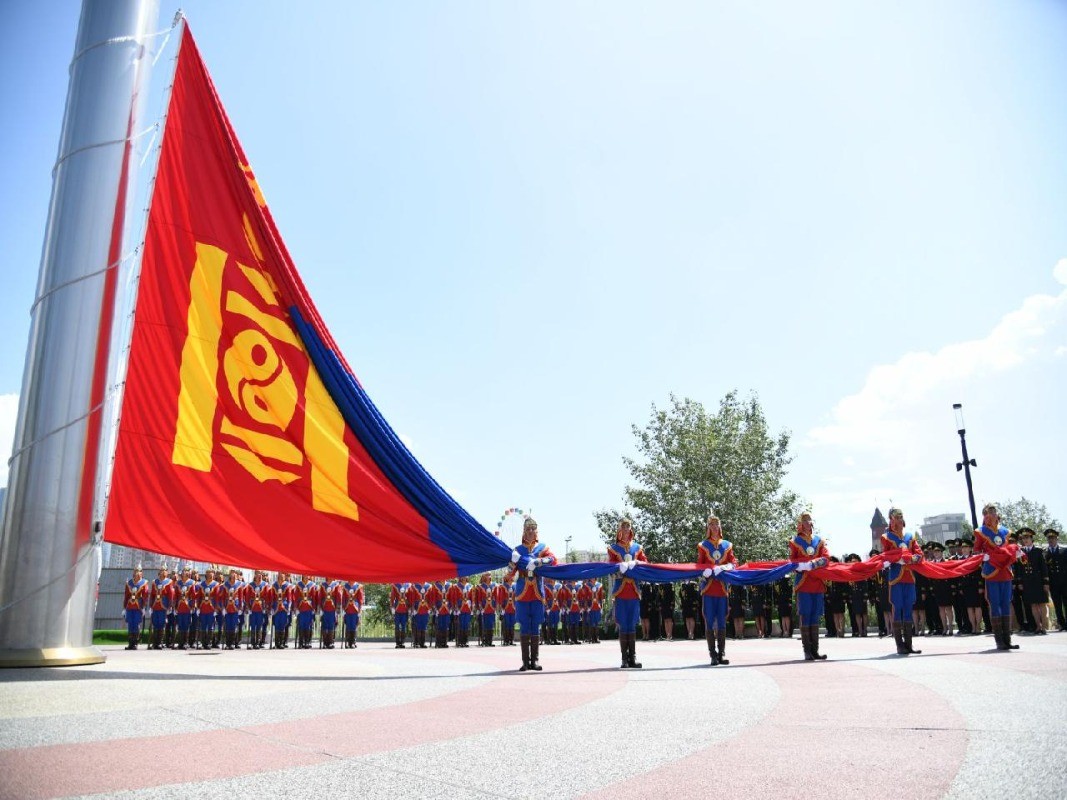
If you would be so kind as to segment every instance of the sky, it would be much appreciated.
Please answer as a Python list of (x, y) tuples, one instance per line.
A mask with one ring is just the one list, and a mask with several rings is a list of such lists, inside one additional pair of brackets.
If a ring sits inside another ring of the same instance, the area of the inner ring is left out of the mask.
[[(902, 506), (912, 528), (925, 516), (968, 510), (952, 403), (963, 403), (977, 502), (1031, 497), (1067, 522), (1065, 393), (1067, 381), (1067, 5), (1060, 3), (648, 3), (427, 4), (184, 0), (186, 16), (285, 241), (325, 322), (380, 411), (433, 476), (490, 530), (509, 506), (530, 510), (554, 550), (599, 548), (594, 511), (622, 505), (633, 433), (672, 393), (714, 408), (730, 390), (758, 396), (772, 430), (791, 432), (793, 460), (785, 484), (805, 498), (833, 552), (867, 551), (874, 507)], [(0, 450), (10, 450), (80, 2), (0, 3)], [(152, 76), (157, 92), (167, 82), (167, 58)], [(177, 8), (160, 4), (160, 29)]]

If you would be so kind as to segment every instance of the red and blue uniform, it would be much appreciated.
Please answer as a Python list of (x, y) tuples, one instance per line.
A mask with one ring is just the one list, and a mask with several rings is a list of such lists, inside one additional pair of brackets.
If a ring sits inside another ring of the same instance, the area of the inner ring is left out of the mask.
[(590, 594), (589, 623), (595, 630), (600, 625), (602, 618), (602, 611), (604, 596), (604, 591), (603, 584), (596, 579), (589, 579), (588, 584)]
[(916, 596), (915, 580), (912, 565), (921, 561), (923, 557), (921, 548), (913, 532), (899, 535), (890, 530), (881, 535), (882, 552), (903, 551), (899, 561), (890, 565), (887, 571), (890, 599), (893, 611), (892, 619), (896, 622), (912, 622), (912, 610), (915, 604)]
[(471, 596), (473, 588), (469, 582), (465, 580), (460, 584), (458, 584), (459, 592), (459, 603), (458, 624), (459, 646), (463, 647), (467, 647), (467, 640), (469, 633), (473, 608)]
[(173, 581), (168, 578), (158, 578), (152, 581), (150, 602), (151, 614), (151, 624), (154, 630), (163, 631), (166, 625), (166, 618), (172, 607), (173, 597)]
[(139, 637), (145, 610), (148, 604), (149, 596), (149, 582), (143, 578), (136, 582), (132, 577), (125, 583), (124, 600), (124, 611), (129, 637)]
[(491, 582), (490, 576), (487, 574), (482, 576), (480, 583), (473, 589), (473, 603), (475, 612), (480, 615), (481, 646), (494, 646), (492, 641), (496, 614), (494, 603), (495, 584)]
[[(981, 573), (985, 583), (985, 593), (989, 606), (991, 617), (1010, 617), (1011, 611), (1013, 575), (1010, 562), (1000, 566), (988, 560), (981, 565)], [(984, 525), (975, 531), (975, 542), (973, 550), (975, 555), (983, 555), (1001, 553), (1008, 540), (1009, 531), (1001, 526), (995, 531)]]
[[(618, 625), (620, 634), (635, 634), (640, 617), (640, 588), (636, 580), (628, 575), (620, 574), (615, 576), (612, 591), (615, 618)], [(649, 562), (640, 544), (633, 540), (628, 547), (619, 542), (610, 545), (607, 550), (609, 563), (618, 563), (630, 561)]]
[[(544, 578), (536, 574), (536, 567), (532, 575), (522, 570), (516, 570), (517, 576), (514, 592), (515, 607), (520, 627), (520, 635), (539, 636), (541, 626), (544, 621), (545, 611)], [(531, 548), (521, 543), (515, 549), (521, 558), (526, 557), (540, 559), (540, 565), (554, 566), (558, 561), (545, 543), (538, 543)]]
[(239, 619), (244, 609), (243, 597), (244, 593), (244, 584), (236, 579), (229, 579), (220, 586), (221, 605), (223, 609), (225, 630), (228, 636), (237, 632)]
[[(726, 617), (729, 601), (729, 593), (725, 584), (720, 580), (713, 577), (700, 580), (700, 593), (702, 597), (703, 615), (706, 630), (726, 631)], [(721, 538), (713, 541), (709, 538), (698, 544), (698, 553), (697, 564), (706, 568), (729, 564), (734, 566), (738, 563), (731, 542)]]
[(310, 636), (318, 603), (318, 588), (312, 580), (301, 580), (295, 584), (295, 599), (298, 631), (303, 633), (308, 640), (305, 646), (310, 646)]
[(259, 635), (266, 632), (266, 614), (269, 607), (267, 596), (270, 586), (264, 579), (259, 581), (246, 584), (244, 596), (245, 607), (249, 613), (249, 621), (250, 631), (254, 643), (258, 642)]
[(354, 640), (354, 635), (359, 625), (361, 610), (365, 600), (365, 593), (361, 583), (349, 581), (343, 584), (342, 590), (343, 620), (346, 632)]
[[(794, 589), (797, 599), (797, 607), (802, 626), (819, 626), (824, 611), (825, 581), (813, 576), (810, 571), (796, 573)], [(830, 554), (824, 541), (817, 535), (813, 534), (810, 538), (798, 533), (789, 543), (789, 560), (794, 563), (813, 562), (813, 570), (826, 566), (829, 562)]]

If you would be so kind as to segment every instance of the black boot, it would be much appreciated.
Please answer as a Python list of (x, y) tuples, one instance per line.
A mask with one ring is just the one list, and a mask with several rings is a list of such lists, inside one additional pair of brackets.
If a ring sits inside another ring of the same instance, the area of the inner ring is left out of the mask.
[(128, 644), (125, 650), (137, 650), (137, 634), (128, 634)]
[(636, 633), (631, 633), (627, 635), (628, 645), (628, 653), (629, 667), (633, 669), (642, 669), (642, 663), (636, 661)]
[(904, 639), (903, 626), (903, 622), (894, 620), (892, 626), (893, 636), (896, 646), (896, 654), (905, 656), (909, 654), (908, 649), (905, 644)]
[(719, 656), (716, 647), (717, 642), (716, 631), (710, 629), (706, 629), (705, 633), (711, 665), (715, 666), (719, 664)]
[(542, 667), (539, 663), (539, 650), (540, 638), (535, 635), (531, 635), (530, 640), (530, 666), (533, 671), (542, 671)]
[(811, 640), (808, 626), (802, 626), (800, 628), (800, 633), (804, 656), (805, 661), (814, 661), (814, 656), (811, 647)]
[(811, 649), (811, 653), (814, 660), (826, 660), (827, 656), (819, 653), (819, 629), (817, 625), (809, 626), (809, 638)]
[(621, 669), (629, 669), (628, 648), (628, 638), (627, 634), (619, 633), (619, 641), (621, 656)]
[(914, 623), (903, 622), (903, 637), (905, 648), (908, 654), (921, 654), (922, 651), (914, 649), (912, 645), (912, 640), (914, 627)]
[(725, 658), (725, 631), (719, 631), (717, 637), (718, 641), (719, 659), (720, 665), (727, 665), (731, 662)]
[(521, 671), (525, 672), (531, 668), (530, 661), (530, 637), (526, 635), (520, 635), (520, 646), (522, 661)]

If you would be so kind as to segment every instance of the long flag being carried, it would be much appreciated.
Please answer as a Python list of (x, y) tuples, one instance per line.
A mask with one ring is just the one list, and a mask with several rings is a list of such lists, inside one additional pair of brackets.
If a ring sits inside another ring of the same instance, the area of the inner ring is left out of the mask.
[(284, 246), (188, 28), (184, 28), (147, 229), (107, 518), (108, 541), (203, 560), (319, 574), (350, 575), (377, 582), (411, 577), (440, 578), (504, 566), (511, 550), (454, 502), (409, 453), (362, 390), (319, 317)]

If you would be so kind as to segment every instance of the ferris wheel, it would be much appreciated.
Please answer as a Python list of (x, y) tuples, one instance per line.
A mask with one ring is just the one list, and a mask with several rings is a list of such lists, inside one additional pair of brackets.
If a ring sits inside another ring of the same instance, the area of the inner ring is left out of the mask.
[(513, 548), (522, 543), (523, 526), (526, 518), (531, 517), (531, 510), (517, 507), (512, 507), (505, 510), (497, 522), (495, 534), (509, 547)]

